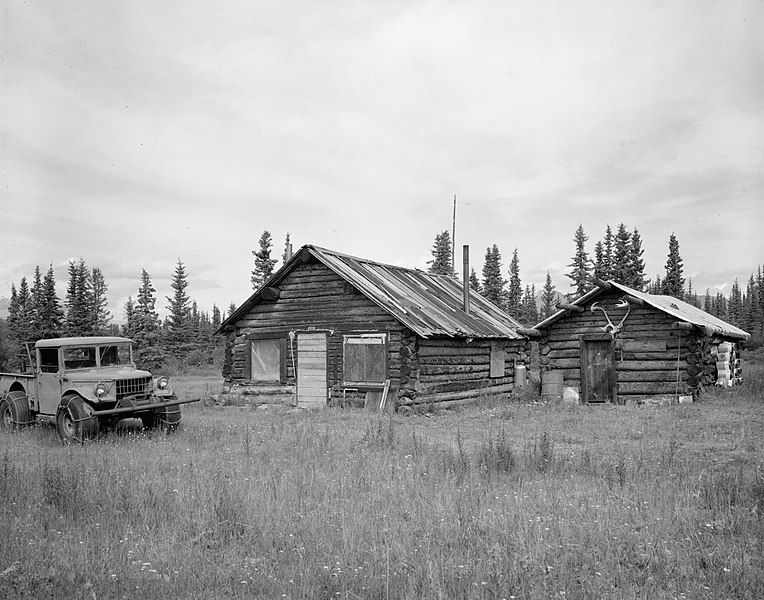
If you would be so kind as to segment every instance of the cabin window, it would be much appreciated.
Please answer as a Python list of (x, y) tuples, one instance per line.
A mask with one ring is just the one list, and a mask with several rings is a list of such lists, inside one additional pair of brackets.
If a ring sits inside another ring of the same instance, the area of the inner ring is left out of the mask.
[(40, 348), (40, 371), (44, 373), (57, 373), (59, 369), (58, 352), (58, 348)]
[(283, 340), (273, 339), (251, 341), (250, 355), (251, 361), (251, 369), (250, 378), (252, 381), (281, 383), (285, 357), (283, 350), (284, 345)]
[(506, 353), (504, 350), (492, 349), (490, 353), (490, 377), (493, 378), (504, 377), (506, 369)]
[(383, 386), (387, 378), (387, 334), (363, 334), (361, 335), (349, 335), (344, 337), (343, 350), (343, 384), (350, 386)]

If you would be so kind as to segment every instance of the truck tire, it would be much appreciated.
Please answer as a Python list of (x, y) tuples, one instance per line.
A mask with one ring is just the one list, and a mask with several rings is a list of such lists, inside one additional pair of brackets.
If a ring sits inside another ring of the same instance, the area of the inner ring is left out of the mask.
[[(175, 431), (178, 427), (181, 419), (181, 413), (180, 404), (167, 407), (160, 407), (149, 413), (143, 413), (140, 417), (145, 429), (161, 429), (161, 431), (168, 433)], [(166, 401), (177, 401), (177, 396), (172, 396), (166, 397)]]
[(92, 407), (76, 394), (68, 394), (62, 398), (57, 414), (56, 422), (58, 434), (63, 443), (83, 442), (97, 437), (99, 429), (98, 418), (89, 418), (93, 413)]
[(7, 430), (13, 430), (32, 424), (32, 419), (27, 395), (21, 391), (14, 391), (7, 393), (0, 403), (0, 427)]

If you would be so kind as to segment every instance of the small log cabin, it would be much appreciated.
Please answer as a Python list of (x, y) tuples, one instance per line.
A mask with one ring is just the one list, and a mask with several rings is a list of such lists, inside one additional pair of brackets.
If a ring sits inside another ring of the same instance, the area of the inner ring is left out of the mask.
[(281, 403), (307, 407), (366, 404), (384, 399), (386, 408), (405, 412), (435, 405), (445, 407), (509, 393), (514, 386), (514, 366), (529, 360), (519, 324), (504, 312), (454, 278), (370, 261), (307, 244), (292, 256), (271, 278), (222, 323), (218, 333), (225, 334), (224, 391), (232, 401), (245, 395), (248, 403)]
[(648, 398), (659, 396), (691, 396), (696, 400), (704, 386), (729, 381), (723, 376), (725, 365), (739, 366), (737, 355), (738, 343), (749, 338), (749, 334), (694, 306), (670, 296), (643, 293), (611, 280), (607, 282), (595, 279), (596, 287), (571, 303), (559, 304), (557, 312), (535, 326), (540, 333), (539, 346), (542, 380), (546, 371), (562, 371), (565, 384), (579, 389), (581, 402), (639, 403)]

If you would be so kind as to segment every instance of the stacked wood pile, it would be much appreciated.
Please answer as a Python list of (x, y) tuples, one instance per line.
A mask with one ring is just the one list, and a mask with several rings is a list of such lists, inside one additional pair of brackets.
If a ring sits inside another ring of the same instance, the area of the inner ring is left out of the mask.
[(711, 347), (710, 351), (716, 371), (717, 378), (715, 384), (724, 387), (729, 387), (742, 383), (742, 376), (741, 363), (736, 345), (731, 342), (722, 342)]
[(478, 340), (467, 343), (463, 340), (447, 338), (429, 339), (419, 339), (412, 335), (405, 338), (401, 350), (401, 382), (398, 397), (399, 405), (405, 410), (423, 409), (436, 404), (440, 407), (450, 407), (473, 402), (478, 399), (504, 397), (514, 389), (514, 364), (527, 364), (529, 358), (525, 340)]

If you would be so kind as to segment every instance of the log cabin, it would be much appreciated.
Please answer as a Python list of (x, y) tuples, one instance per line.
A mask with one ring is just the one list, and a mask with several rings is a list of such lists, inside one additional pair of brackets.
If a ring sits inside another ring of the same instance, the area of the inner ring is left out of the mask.
[(224, 392), (232, 403), (277, 403), (307, 407), (383, 404), (387, 410), (406, 412), (437, 406), (448, 407), (486, 398), (502, 397), (513, 390), (515, 367), (528, 361), (526, 342), (518, 322), (456, 278), (374, 262), (311, 245), (303, 246), (223, 323), (217, 332), (225, 336)]
[(704, 386), (717, 384), (726, 386), (741, 382), (738, 344), (750, 337), (748, 333), (694, 306), (670, 296), (646, 294), (611, 280), (606, 282), (595, 278), (596, 287), (572, 302), (559, 304), (559, 310), (537, 325), (542, 381), (551, 373), (562, 374), (566, 386), (578, 388), (581, 403), (611, 402), (616, 403), (640, 403), (650, 398), (697, 399)]

